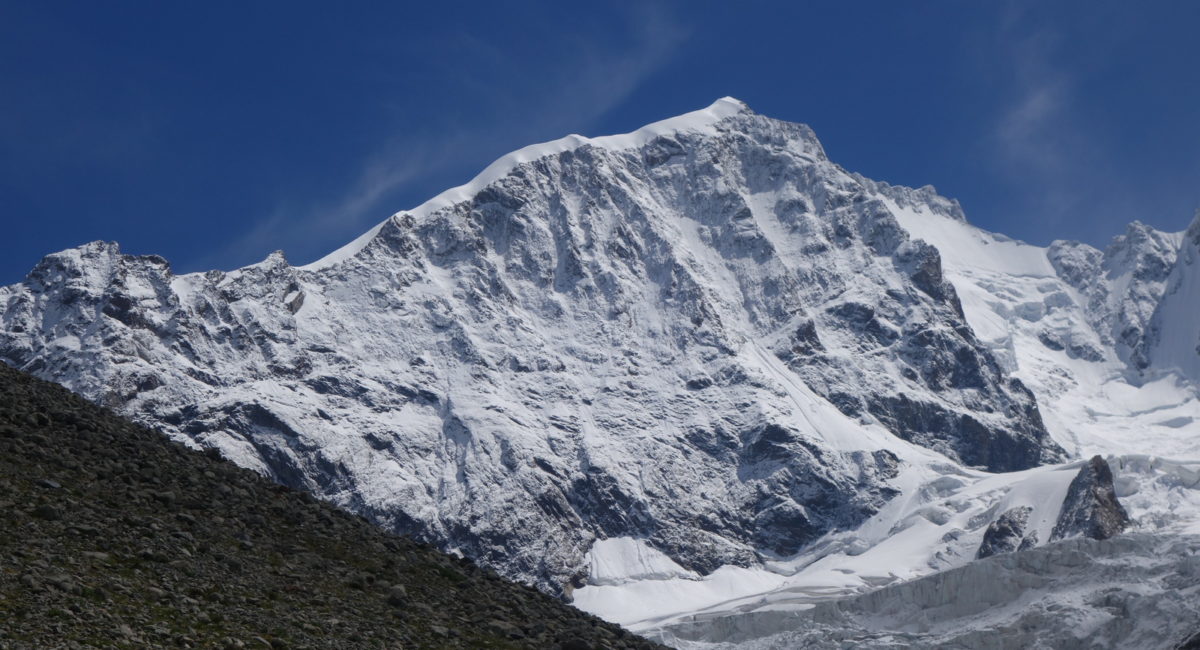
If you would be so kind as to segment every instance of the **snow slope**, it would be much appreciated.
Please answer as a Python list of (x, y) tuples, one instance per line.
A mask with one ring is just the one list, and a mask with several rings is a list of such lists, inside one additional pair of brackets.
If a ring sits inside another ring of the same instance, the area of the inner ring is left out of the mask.
[(1158, 306), (1153, 316), (1150, 348), (1151, 364), (1156, 368), (1176, 371), (1194, 381), (1200, 382), (1200, 210), (1183, 237), (1176, 263), (1166, 282), (1165, 297)]
[[(830, 533), (805, 553), (753, 569), (725, 567), (705, 577), (661, 568), (652, 574), (633, 570), (622, 576), (610, 568), (603, 581), (575, 592), (575, 605), (635, 630), (671, 640), (687, 631), (685, 638), (716, 641), (728, 638), (722, 630), (733, 628), (741, 640), (783, 632), (799, 622), (763, 624), (764, 612), (787, 613), (767, 620), (790, 621), (796, 614), (826, 603), (841, 601), (974, 563), (986, 529), (1001, 513), (1026, 506), (1032, 510), (1025, 533), (1042, 542), (1050, 541), (1068, 486), (1084, 461), (1075, 462), (998, 475), (937, 467), (941, 472), (913, 472), (912, 486), (857, 529)], [(1163, 539), (1183, 539), (1200, 535), (1200, 461), (1172, 461), (1144, 456), (1111, 457), (1118, 495), (1134, 522), (1130, 531)], [(640, 549), (637, 540), (624, 540), (619, 544), (594, 547), (591, 556), (614, 568)]]
[[(1193, 378), (1152, 368), (1137, 372), (1123, 360), (1113, 340), (1103, 334), (1104, 321), (1090, 317), (1088, 298), (1059, 273), (1047, 253), (1061, 253), (1063, 242), (1049, 250), (1019, 242), (931, 212), (896, 207), (896, 217), (911, 235), (929, 242), (941, 251), (947, 277), (959, 293), (967, 319), (980, 339), (995, 352), (1000, 361), (1036, 393), (1047, 428), (1058, 443), (1075, 455), (1153, 453), (1169, 457), (1200, 458), (1200, 402)], [(1188, 284), (1200, 274), (1185, 268), (1186, 253), (1172, 283), (1175, 298), (1163, 306), (1179, 313), (1159, 317), (1172, 324), (1163, 340), (1182, 341), (1186, 336), (1174, 332), (1196, 326), (1199, 302), (1189, 302)], [(1098, 266), (1092, 277), (1109, 278), (1111, 289), (1104, 291), (1109, 302), (1127, 302), (1135, 269), (1110, 267), (1107, 274)], [(1161, 240), (1178, 244), (1180, 236), (1161, 236)], [(1186, 355), (1171, 353), (1168, 358), (1187, 359)], [(1157, 283), (1158, 297), (1165, 289), (1165, 283)], [(1167, 353), (1155, 351), (1158, 358), (1168, 357)]]

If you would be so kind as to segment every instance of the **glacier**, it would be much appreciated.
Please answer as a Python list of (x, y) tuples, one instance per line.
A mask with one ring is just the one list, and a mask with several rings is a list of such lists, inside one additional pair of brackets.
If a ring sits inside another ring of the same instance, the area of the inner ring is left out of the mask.
[[(1050, 565), (1079, 551), (1099, 563), (1170, 562), (1200, 534), (1196, 492), (1198, 435), (1200, 214), (1187, 233), (1163, 233), (1136, 222), (1104, 252), (1076, 241), (1034, 246), (971, 226), (958, 203), (935, 192), (872, 181), (832, 163), (809, 127), (759, 115), (727, 97), (706, 108), (620, 136), (563, 138), (505, 155), (469, 182), (388, 219), (311, 265), (292, 266), (280, 251), (245, 269), (176, 275), (161, 257), (125, 255), (115, 243), (97, 242), (46, 256), (23, 281), (0, 289), (0, 360), (66, 386), (193, 446), (214, 448), (235, 462), (575, 602), (577, 606), (673, 644), (797, 644), (788, 626), (816, 626), (802, 641), (898, 638), (945, 644), (1019, 621), (1023, 561)], [(1072, 481), (1096, 455), (1106, 458), (1116, 495), (1129, 513), (1129, 532), (1102, 541), (1055, 534)], [(938, 605), (943, 616), (919, 630), (878, 612), (935, 589), (938, 580), (992, 581), (1004, 615)], [(976, 560), (984, 536), (1006, 514), (1022, 528), (1019, 551)], [(1062, 606), (1097, 623), (1076, 636), (1134, 634), (1103, 623), (1109, 609), (1077, 600)], [(1029, 588), (1053, 594), (1083, 588), (1049, 580)], [(1165, 635), (1186, 633), (1182, 604)], [(1068, 617), (1044, 638), (1068, 633)]]

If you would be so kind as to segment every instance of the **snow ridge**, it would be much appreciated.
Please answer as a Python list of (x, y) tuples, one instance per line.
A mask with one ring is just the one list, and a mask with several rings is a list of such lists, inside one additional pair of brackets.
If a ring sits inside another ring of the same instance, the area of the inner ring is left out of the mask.
[[(531, 145), (510, 153), (496, 160), (466, 184), (449, 189), (407, 212), (419, 219), (439, 210), (470, 200), (486, 187), (512, 172), (516, 166), (587, 146), (591, 146), (616, 151), (642, 146), (655, 138), (669, 135), (684, 131), (711, 134), (715, 124), (728, 117), (748, 112), (749, 108), (741, 101), (728, 96), (717, 100), (709, 107), (650, 124), (630, 133), (590, 138), (574, 134), (553, 141)], [(355, 255), (378, 234), (385, 222), (377, 225), (345, 246), (314, 262), (298, 268), (314, 271), (343, 261)]]

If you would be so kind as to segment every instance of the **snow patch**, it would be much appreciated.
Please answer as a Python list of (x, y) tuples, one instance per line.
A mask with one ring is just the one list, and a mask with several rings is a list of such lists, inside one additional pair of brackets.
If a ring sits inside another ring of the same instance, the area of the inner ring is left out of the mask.
[(589, 570), (589, 583), (602, 586), (618, 585), (637, 580), (695, 579), (699, 577), (696, 573), (683, 568), (663, 553), (647, 545), (644, 541), (628, 537), (622, 537), (596, 541), (587, 555)]

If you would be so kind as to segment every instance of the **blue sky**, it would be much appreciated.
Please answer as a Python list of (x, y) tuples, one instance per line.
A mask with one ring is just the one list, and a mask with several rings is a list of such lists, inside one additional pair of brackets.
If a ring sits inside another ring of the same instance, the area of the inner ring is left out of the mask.
[(3, 221), (0, 283), (16, 282), (44, 254), (96, 239), (117, 240), (126, 252), (162, 254), (178, 272), (247, 265), (280, 248), (295, 265), (314, 260), (390, 214), (464, 181), (507, 151), (574, 132), (592, 136), (624, 131), (734, 95), (760, 113), (812, 125), (834, 161), (870, 177), (907, 185), (931, 184), (962, 201), (971, 222), (1035, 243), (1070, 237), (1102, 246), (1134, 218), (1171, 231), (1186, 227), (1200, 198), (1200, 2), (639, 2), (585, 3), (49, 2), (0, 2), (0, 209)]

